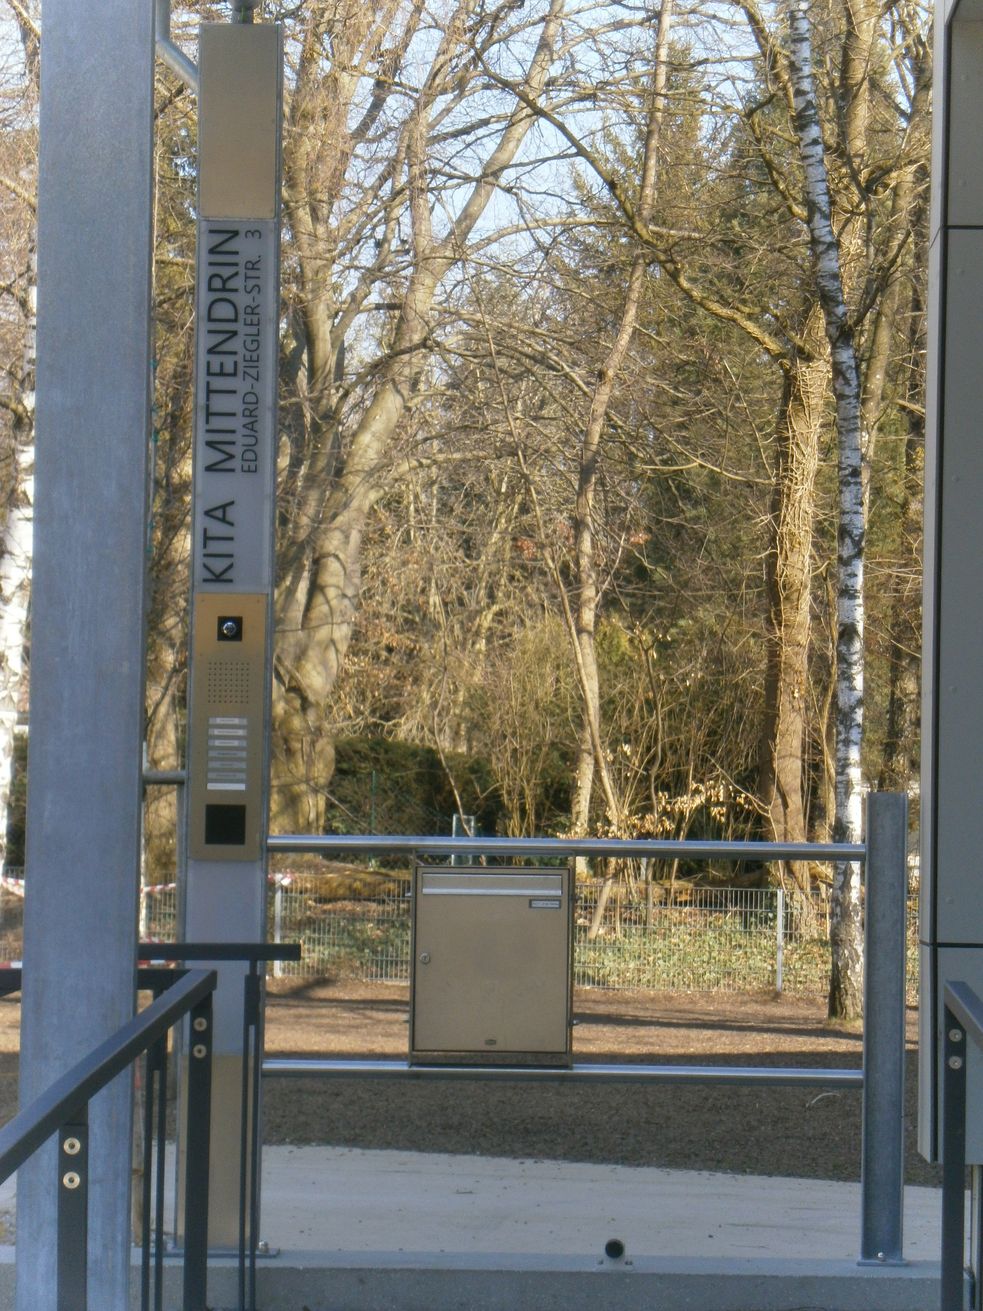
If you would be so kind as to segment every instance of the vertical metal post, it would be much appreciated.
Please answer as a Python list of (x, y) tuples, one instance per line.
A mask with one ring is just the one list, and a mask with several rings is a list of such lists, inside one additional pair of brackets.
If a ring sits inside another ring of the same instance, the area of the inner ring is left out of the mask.
[[(80, 6), (75, 0), (44, 0), (44, 56), (41, 74), (38, 252), (39, 269), (35, 528), (31, 644), (31, 706), (23, 1006), (20, 1078), (21, 1104), (26, 1104), (133, 1015), (144, 722), (145, 543), (150, 409), (154, 18), (152, 5), (115, 0)], [(90, 1117), (91, 1155), (100, 1165), (92, 1180), (88, 1268), (90, 1303), (103, 1309), (127, 1306), (130, 1270), (131, 1078), (126, 1074), (93, 1100)], [(54, 1311), (56, 1296), (57, 1143), (52, 1141), (19, 1171), (17, 1267), (19, 1311)]]
[(907, 852), (907, 799), (903, 794), (871, 793), (867, 799), (866, 838), (864, 1083), (862, 1119), (862, 1168), (861, 1263), (902, 1264), (904, 1145), (903, 1103), (904, 1099)]
[(88, 1127), (84, 1113), (76, 1121), (63, 1127), (58, 1134), (58, 1232), (57, 1253), (58, 1311), (87, 1311), (87, 1250), (89, 1175), (88, 1150)]
[[(455, 813), (452, 819), (452, 837), (476, 837), (476, 820), (474, 815), (462, 815)], [(473, 857), (466, 855), (451, 855), (451, 865), (467, 865), (472, 862)]]
[(775, 989), (777, 994), (781, 994), (783, 990), (783, 965), (784, 945), (785, 899), (784, 889), (779, 887), (777, 891), (776, 920), (776, 972)]
[[(165, 1193), (167, 1125), (167, 1036), (160, 1038), (148, 1051), (144, 1063), (144, 1136), (141, 1235), (141, 1311), (151, 1311), (151, 1270), (153, 1281), (153, 1305), (156, 1311), (163, 1311), (164, 1199)], [(154, 987), (153, 994), (155, 1001), (161, 994), (161, 988)]]
[(255, 1176), (255, 1163), (250, 1157), (251, 1129), (251, 1108), (254, 1119), (256, 1107), (250, 1107), (252, 1084), (250, 1069), (256, 1065), (256, 1054), (254, 1050), (254, 1036), (259, 1006), (257, 962), (252, 961), (244, 981), (242, 1047), (242, 1075), (240, 1113), (240, 1139), (239, 1162), (240, 1175), (238, 1221), (238, 1285), (239, 1307), (246, 1311), (246, 1297), (247, 1233), (254, 1236), (248, 1244), (251, 1253), (255, 1251), (256, 1231), (249, 1223), (249, 1199), (252, 1180)]
[(964, 1188), (966, 1123), (966, 1036), (962, 1027), (946, 1006), (944, 1014), (943, 1119), (943, 1157), (941, 1284), (941, 1311), (962, 1311), (963, 1299), (965, 1252), (965, 1199)]
[(257, 961), (253, 961), (247, 978), (245, 988), (244, 1008), (251, 1024), (251, 1061), (246, 1062), (251, 1082), (249, 1100), (250, 1109), (248, 1154), (249, 1174), (249, 1196), (248, 1200), (249, 1228), (252, 1239), (249, 1250), (248, 1271), (248, 1311), (256, 1311), (256, 1264), (260, 1218), (261, 1092), (261, 1069), (264, 1046), (263, 1012), (264, 1008), (263, 993), (265, 978), (260, 975)]
[(191, 1013), (187, 1047), (188, 1087), (185, 1130), (186, 1153), (184, 1214), (184, 1311), (205, 1311), (207, 1303), (207, 1271), (209, 1200), (209, 1171), (212, 1057), (214, 1033), (212, 999), (211, 993)]
[[(168, 1058), (167, 1041), (163, 1039), (160, 1045), (159, 1068), (157, 1080), (156, 1119), (156, 1158), (154, 1220), (154, 1311), (163, 1311), (163, 1279), (165, 1243), (164, 1230), (164, 1204), (166, 1173)], [(178, 1026), (171, 1031), (176, 1042), (184, 1026)], [(175, 1215), (177, 1210), (175, 1197)]]
[[(281, 878), (277, 876), (275, 885), (274, 906), (274, 942), (279, 945), (282, 941), (283, 888)], [(274, 977), (280, 977), (283, 973), (283, 961), (275, 960), (273, 969)]]
[(141, 1232), (140, 1311), (150, 1311), (151, 1244), (152, 1189), (154, 1160), (154, 1136), (156, 1081), (157, 1062), (156, 1058), (157, 1044), (146, 1053), (143, 1063), (143, 1140), (141, 1194)]
[(983, 1279), (981, 1279), (981, 1234), (983, 1230), (983, 1175), (983, 1167), (974, 1163), (970, 1168), (970, 1208), (968, 1269), (973, 1295), (971, 1304), (975, 1311), (979, 1311), (983, 1294)]

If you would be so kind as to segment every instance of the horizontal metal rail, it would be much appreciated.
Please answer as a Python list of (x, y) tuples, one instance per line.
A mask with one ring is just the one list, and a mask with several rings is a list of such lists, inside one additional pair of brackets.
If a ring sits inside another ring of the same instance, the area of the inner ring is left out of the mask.
[(617, 1082), (857, 1088), (862, 1091), (861, 1261), (883, 1264), (902, 1260), (903, 1154), (895, 1150), (903, 1129), (904, 916), (882, 913), (886, 907), (904, 907), (907, 872), (906, 862), (907, 812), (904, 795), (871, 794), (867, 811), (867, 842), (860, 844), (586, 838), (516, 838), (350, 835), (270, 835), (266, 842), (271, 853), (355, 854), (396, 855), (414, 859), (442, 856), (561, 858), (594, 857), (736, 862), (815, 861), (865, 864), (869, 907), (880, 905), (881, 912), (869, 914), (866, 926), (865, 1012), (868, 1018), (862, 1069), (711, 1066), (577, 1064), (571, 1067), (412, 1066), (402, 1061), (315, 1059), (270, 1059), (262, 1065), (266, 1077), (481, 1079), (523, 1082)]
[(196, 95), (198, 91), (198, 69), (191, 59), (172, 42), (170, 29), (171, 5), (170, 0), (156, 0), (156, 44), (158, 56), (182, 81)]
[(144, 942), (137, 945), (138, 960), (205, 961), (235, 961), (252, 964), (269, 961), (300, 961), (302, 954), (300, 943), (214, 942)]
[(148, 770), (143, 773), (142, 780), (144, 785), (173, 786), (183, 785), (188, 778), (185, 770), (154, 771)]
[(705, 1084), (827, 1087), (832, 1088), (863, 1088), (864, 1077), (862, 1069), (815, 1067), (758, 1067), (693, 1065), (577, 1063), (569, 1067), (516, 1066), (412, 1065), (404, 1061), (306, 1058), (270, 1058), (263, 1062), (262, 1070), (265, 1077), (336, 1077), (426, 1079), (485, 1079), (510, 1082), (654, 1082), (678, 1084)]
[(787, 860), (861, 862), (866, 860), (866, 844), (671, 840), (661, 839), (527, 838), (349, 835), (279, 835), (268, 835), (267, 846), (270, 853), (312, 853), (326, 855), (344, 852), (366, 852), (428, 856), (465, 854), (503, 856), (650, 858), (766, 862)]
[(162, 995), (53, 1083), (43, 1094), (0, 1129), (0, 1183), (5, 1180), (98, 1092), (120, 1073), (216, 987), (217, 977), (215, 971), (191, 970)]

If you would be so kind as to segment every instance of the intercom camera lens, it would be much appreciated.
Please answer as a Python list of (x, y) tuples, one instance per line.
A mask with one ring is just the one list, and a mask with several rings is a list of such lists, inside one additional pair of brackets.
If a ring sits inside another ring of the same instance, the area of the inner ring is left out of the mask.
[(241, 616), (219, 616), (217, 627), (218, 641), (237, 642), (242, 641), (243, 625)]

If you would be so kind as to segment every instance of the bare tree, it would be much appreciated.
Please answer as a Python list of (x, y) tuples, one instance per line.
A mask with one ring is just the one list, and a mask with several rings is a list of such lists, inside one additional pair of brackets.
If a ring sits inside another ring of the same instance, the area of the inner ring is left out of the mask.
[[(832, 386), (835, 399), (838, 458), (838, 500), (835, 807), (834, 842), (859, 843), (862, 818), (861, 746), (863, 727), (864, 644), (864, 566), (865, 524), (861, 377), (855, 344), (854, 326), (846, 304), (838, 240), (833, 230), (830, 191), (812, 65), (812, 44), (807, 0), (794, 0), (788, 10), (790, 69), (794, 108), (793, 120), (802, 165), (811, 245), (817, 288), (832, 360)], [(860, 905), (860, 868), (858, 863), (839, 861), (834, 870), (831, 928), (833, 952), (829, 1007), (831, 1016), (853, 1019), (862, 1014), (863, 944)]]
[(20, 37), (19, 59), (11, 53), (3, 90), (4, 139), (0, 168), (0, 211), (3, 215), (3, 326), (6, 384), (0, 391), (0, 406), (10, 419), (5, 441), (6, 486), (6, 514), (0, 544), (0, 864), (6, 856), (8, 809), (13, 778), (15, 734), (26, 701), (28, 621), (33, 557), (34, 385), (37, 293), (36, 280), (35, 129), (38, 89), (40, 32), (34, 6), (9, 0), (9, 9)]
[(523, 102), (491, 91), (481, 61), (516, 57), (502, 50), (523, 51), (522, 81), (535, 97), (550, 75), (563, 1), (554, 0), (527, 18), (507, 3), (488, 11), (469, 0), (448, 7), (438, 40), (423, 32), (429, 18), (421, 5), (372, 7), (321, 2), (305, 7), (293, 49), (294, 68), (285, 147), (286, 219), (292, 239), (285, 258), (298, 268), (293, 322), (303, 365), (290, 414), (292, 444), (285, 460), (285, 507), (280, 538), (275, 724), (278, 742), (277, 819), (291, 828), (318, 828), (316, 780), (331, 774), (330, 742), (323, 730), (322, 710), (349, 645), (360, 586), (360, 554), (368, 514), (399, 469), (394, 453), (401, 422), (420, 391), (432, 353), (434, 302), (438, 287), (460, 260), (495, 195), (503, 185), (536, 118)]
[[(631, 260), (617, 332), (599, 363), (581, 444), (575, 513), (576, 600), (574, 637), (579, 649), (578, 668), (582, 669), (583, 693), (583, 722), (578, 753), (571, 817), (574, 832), (588, 832), (592, 786), (596, 768), (601, 768), (610, 823), (617, 831), (621, 826), (621, 809), (605, 766), (605, 749), (601, 732), (600, 691), (595, 639), (600, 592), (594, 540), (594, 520), (602, 436), (605, 428), (617, 378), (635, 331), (647, 273), (647, 251), (637, 245)], [(661, 132), (666, 110), (667, 61), (672, 15), (672, 0), (661, 0), (644, 121), (644, 144), (637, 201), (638, 220), (647, 226), (651, 221), (655, 200)]]

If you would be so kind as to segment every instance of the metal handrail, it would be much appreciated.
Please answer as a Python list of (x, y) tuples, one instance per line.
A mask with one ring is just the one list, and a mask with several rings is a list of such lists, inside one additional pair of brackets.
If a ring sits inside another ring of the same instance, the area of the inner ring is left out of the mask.
[[(186, 1231), (184, 1252), (183, 1305), (187, 1311), (196, 1311), (205, 1305), (207, 1288), (208, 1211), (212, 1038), (212, 997), (218, 980), (215, 970), (170, 971), (170, 986), (158, 977), (166, 971), (137, 971), (137, 986), (166, 987), (166, 991), (70, 1069), (0, 1130), (0, 1180), (5, 1180), (50, 1139), (56, 1136), (57, 1220), (56, 1282), (58, 1307), (86, 1308), (88, 1304), (89, 1101), (142, 1056), (146, 1057), (148, 1076), (155, 1070), (162, 1089), (166, 1070), (166, 1036), (171, 1028), (189, 1015), (193, 1041), (188, 1068), (188, 1098), (185, 1194)], [(150, 1274), (149, 1223), (144, 1219), (141, 1274), (142, 1307), (149, 1307)], [(163, 1242), (158, 1222), (155, 1261), (156, 1307), (163, 1306)], [(158, 1214), (162, 1206), (163, 1135), (166, 1125), (162, 1109), (158, 1116)], [(152, 1104), (148, 1095), (147, 1120), (152, 1119)], [(144, 1188), (144, 1202), (148, 1200), (149, 1177)], [(145, 1150), (145, 1166), (150, 1145), (149, 1137)]]
[[(240, 1149), (238, 1262), (239, 1307), (246, 1308), (248, 1283), (248, 1307), (256, 1307), (256, 1264), (259, 1217), (260, 1131), (260, 1083), (263, 1042), (263, 1016), (261, 982), (258, 967), (260, 963), (272, 961), (299, 961), (302, 957), (300, 943), (210, 942), (139, 943), (137, 949), (138, 959), (189, 962), (239, 962), (248, 965), (244, 981), (242, 1059), (240, 1098)], [(247, 1245), (247, 1216), (249, 1229), (249, 1240)]]
[(0, 1183), (5, 1180), (98, 1092), (149, 1048), (189, 1011), (216, 988), (217, 978), (215, 971), (191, 970), (162, 996), (153, 1002), (59, 1078), (29, 1106), (22, 1110), (0, 1130)]
[(816, 1068), (803, 1071), (772, 1067), (688, 1067), (592, 1064), (563, 1068), (471, 1066), (461, 1067), (409, 1066), (406, 1062), (305, 1059), (264, 1061), (265, 1076), (294, 1076), (493, 1079), (575, 1081), (586, 1080), (829, 1085), (862, 1088), (861, 1264), (902, 1264), (903, 1170), (905, 903), (907, 884), (907, 801), (902, 794), (871, 793), (867, 813), (867, 841), (862, 844), (587, 838), (512, 838), (352, 835), (269, 835), (266, 846), (271, 853), (308, 852), (325, 855), (341, 852), (372, 852), (424, 857), (440, 855), (571, 857), (580, 856), (749, 861), (758, 862), (790, 860), (860, 862), (866, 866), (865, 960), (864, 1007), (866, 1015), (863, 1066), (860, 1070)]
[(308, 853), (365, 852), (420, 855), (563, 856), (678, 858), (766, 862), (787, 860), (861, 862), (866, 861), (866, 845), (842, 843), (798, 843), (639, 838), (538, 838), (458, 837), (358, 834), (328, 835), (271, 834), (266, 838), (269, 853)]
[(302, 955), (300, 943), (208, 942), (142, 942), (137, 945), (137, 958), (142, 961), (225, 961), (240, 962), (254, 965), (259, 962), (276, 961), (301, 961)]
[(861, 1068), (805, 1067), (768, 1067), (582, 1062), (569, 1066), (419, 1065), (397, 1060), (293, 1058), (269, 1058), (262, 1063), (265, 1076), (292, 1077), (326, 1076), (330, 1077), (405, 1078), (410, 1080), (481, 1079), (503, 1082), (651, 1082), (685, 1084), (707, 1084), (862, 1088), (865, 1074)]
[(983, 1002), (971, 986), (961, 981), (948, 981), (943, 988), (944, 1020), (944, 1044), (942, 1130), (942, 1171), (941, 1311), (961, 1311), (964, 1305), (965, 1255), (966, 1085), (968, 1045), (970, 1041), (983, 1053)]

